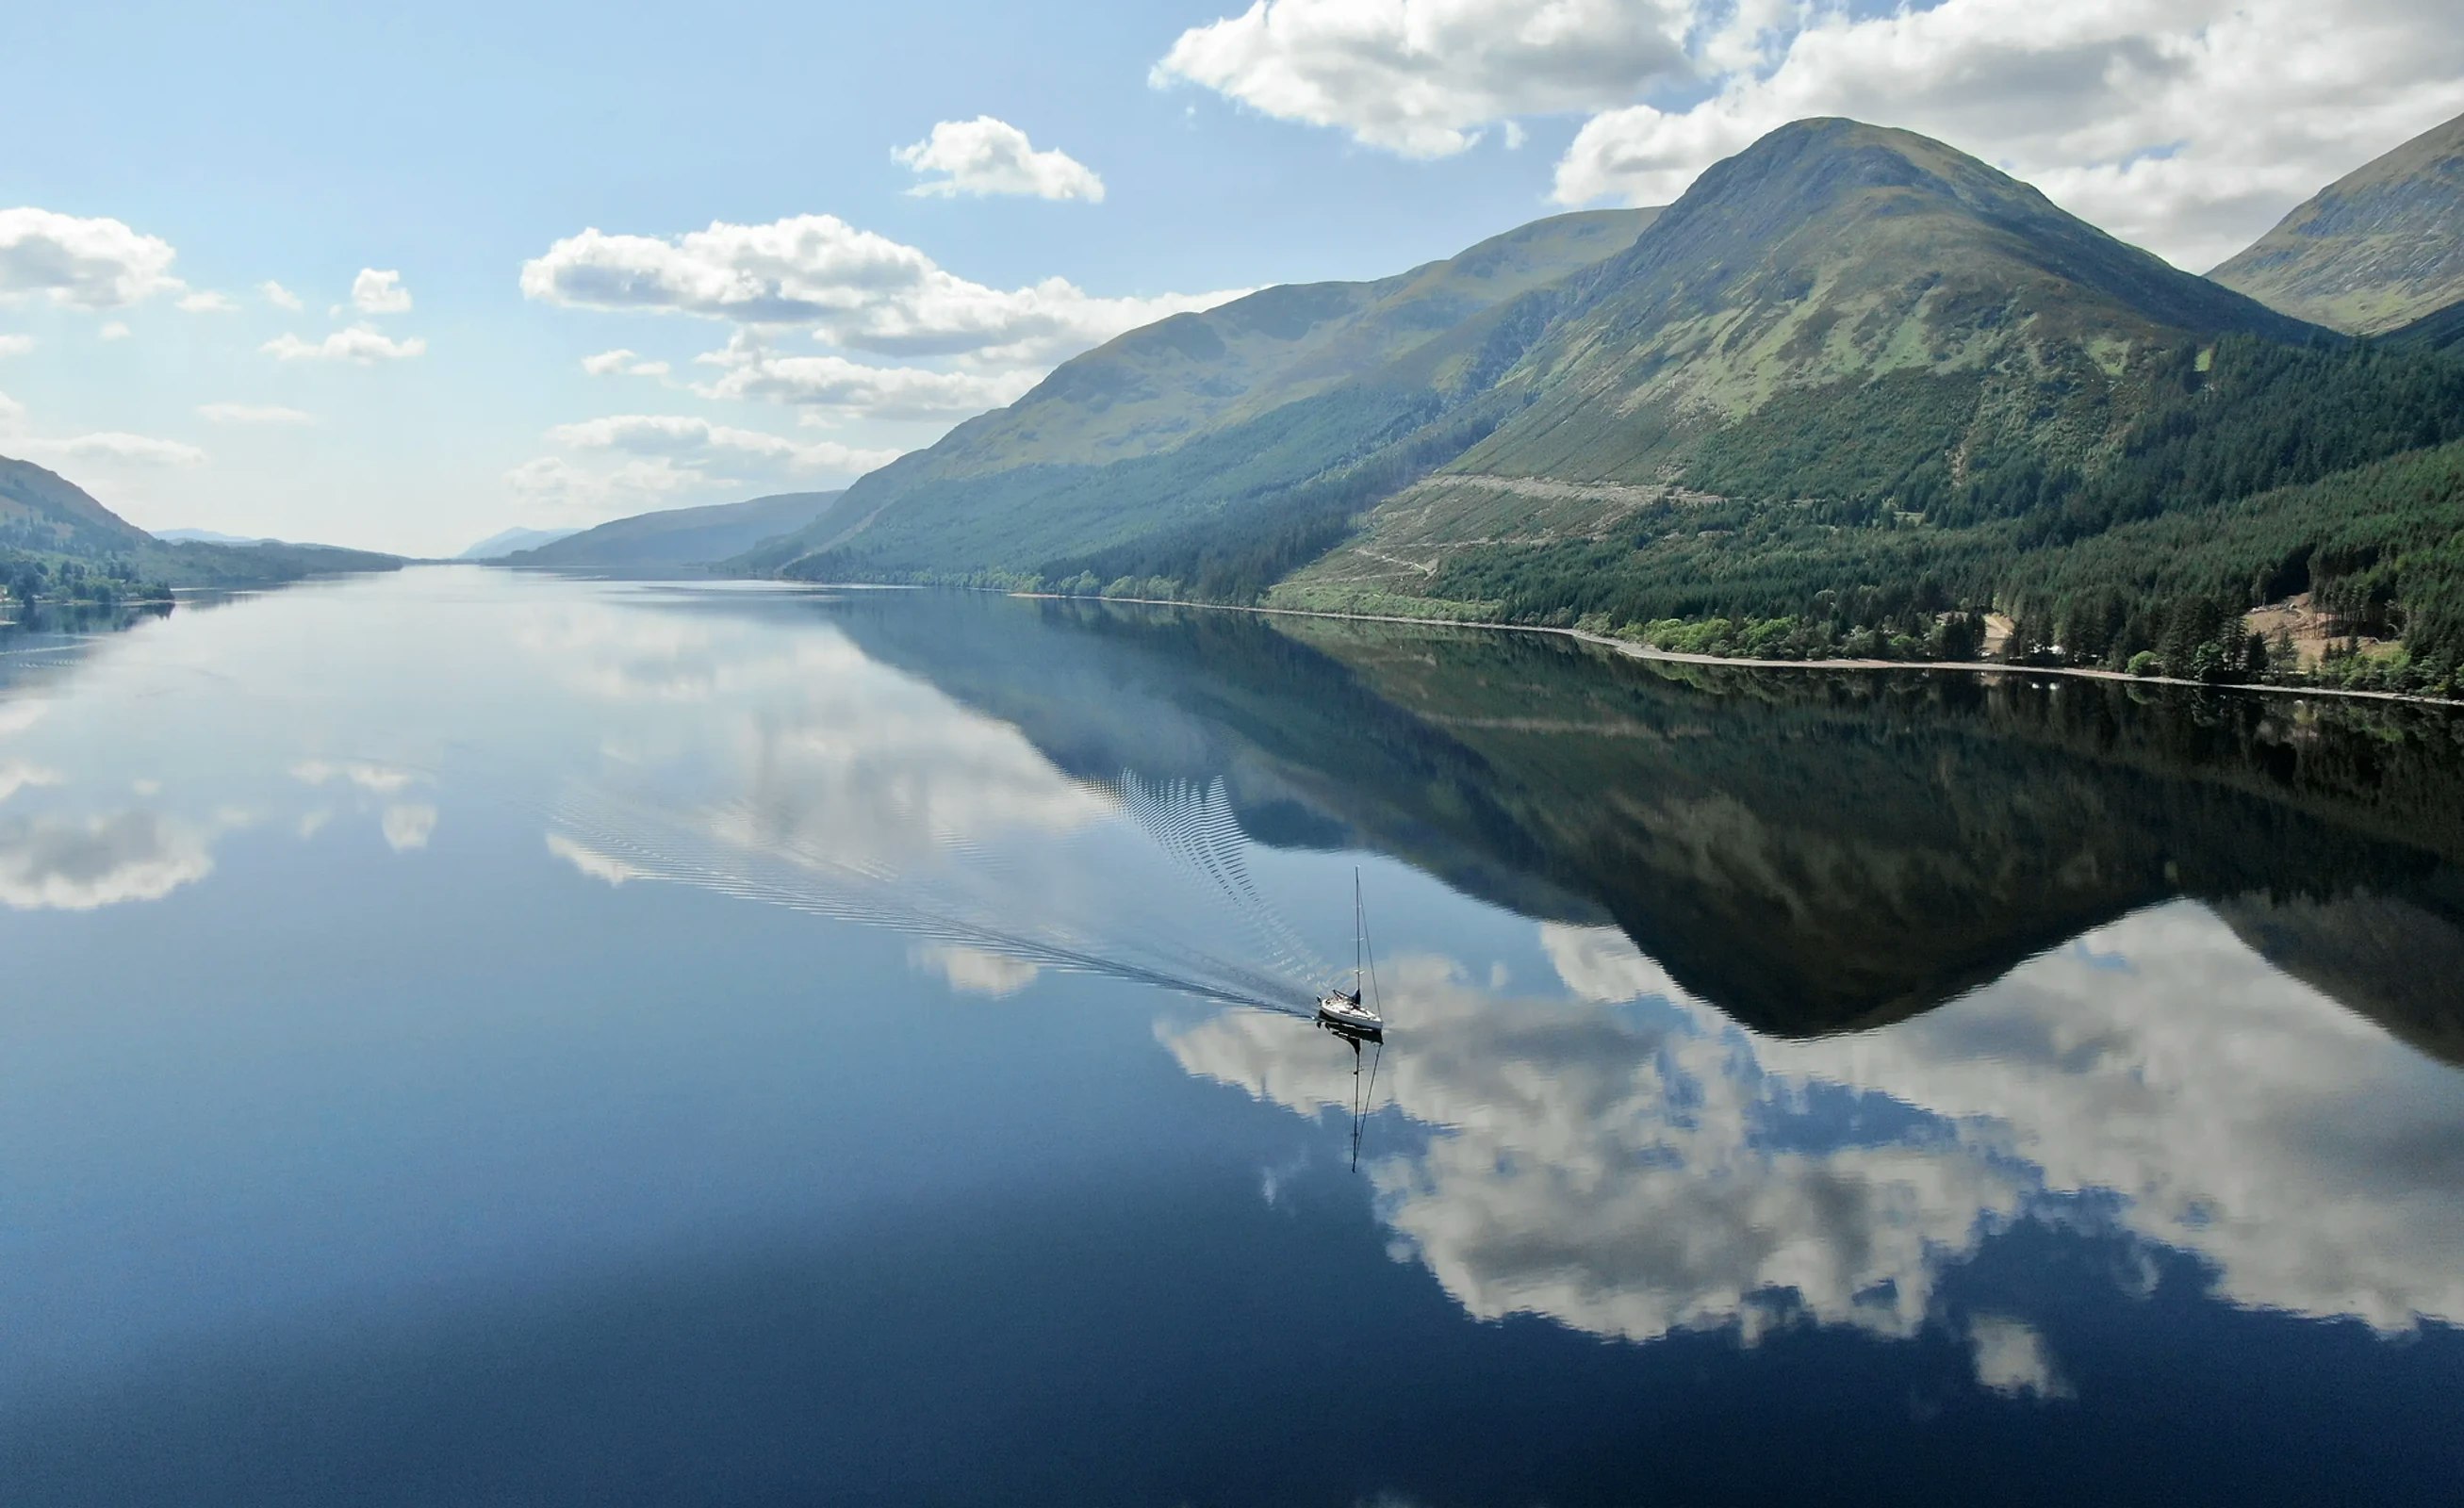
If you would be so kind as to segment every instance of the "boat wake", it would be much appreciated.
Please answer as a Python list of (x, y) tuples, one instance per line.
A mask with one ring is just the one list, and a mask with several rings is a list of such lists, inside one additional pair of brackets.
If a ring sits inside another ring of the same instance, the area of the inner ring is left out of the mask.
[(552, 828), (635, 877), (688, 885), (737, 898), (891, 930), (927, 944), (965, 949), (1041, 968), (1113, 978), (1199, 998), (1308, 1018), (1329, 969), (1260, 891), (1246, 867), (1246, 846), (1222, 782), (1154, 784), (1128, 774), (1089, 790), (1119, 818), (1077, 832), (1004, 843), (939, 828), (913, 833), (898, 851), (823, 842), (739, 801), (683, 808), (600, 789), (571, 790), (551, 813)]

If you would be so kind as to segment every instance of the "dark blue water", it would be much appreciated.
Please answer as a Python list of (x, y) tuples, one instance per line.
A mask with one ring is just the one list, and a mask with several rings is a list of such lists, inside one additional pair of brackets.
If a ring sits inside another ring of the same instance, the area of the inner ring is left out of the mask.
[[(47, 1503), (855, 1503), (2453, 1502), (2464, 1461), (2464, 754), (2456, 723), (2429, 713), (1942, 679), (1668, 673), (1552, 642), (931, 595), (604, 584), (428, 569), (183, 610), (114, 631), (0, 634), (0, 1502)], [(1353, 871), (1366, 890), (1390, 1039), (1361, 1056), (1305, 1019), (1309, 992), (1349, 973)]]

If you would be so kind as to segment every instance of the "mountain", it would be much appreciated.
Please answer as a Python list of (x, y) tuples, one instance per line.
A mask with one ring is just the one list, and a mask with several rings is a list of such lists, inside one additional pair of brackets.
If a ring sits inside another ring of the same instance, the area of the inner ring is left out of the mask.
[(2355, 334), (2383, 334), (2464, 298), (2464, 116), (2458, 116), (2362, 166), (2297, 208), (2257, 242), (2211, 271), (2210, 277), (2291, 315)]
[(1786, 125), (1712, 167), (1622, 255), (1604, 265), (1497, 385), (1521, 400), (1512, 417), (1425, 483), (1381, 505), (1359, 543), (1314, 570), (1313, 583), (1420, 598), (1472, 540), (1523, 548), (1596, 539), (1657, 504), (1689, 514), (1717, 500), (1778, 502), (1814, 496), (1887, 500), (1900, 513), (1930, 514), (1995, 473), (2036, 474), (2109, 453), (2167, 353), (2230, 333), (2299, 342), (2307, 327), (2121, 242), (2060, 210), (2035, 189), (1928, 138), (1838, 119)]
[(504, 563), (524, 568), (640, 573), (687, 569), (724, 559), (809, 525), (844, 494), (833, 491), (772, 494), (737, 503), (655, 512), (620, 519), (505, 556)]
[[(228, 586), (275, 584), (318, 575), (400, 568), (397, 556), (269, 540), (238, 544), (183, 537), (152, 535), (117, 515), (73, 483), (33, 463), (0, 456), (0, 565), (11, 573), (31, 565), (56, 576), (55, 567), (71, 561), (89, 580), (106, 576), (130, 587), (139, 583)], [(105, 570), (87, 571), (86, 562), (96, 562)]]
[(112, 513), (73, 483), (31, 462), (0, 457), (0, 546), (82, 556), (132, 551), (148, 542), (152, 536)]
[(1063, 365), (1016, 404), (962, 424), (938, 443), (861, 478), (820, 521), (746, 563), (807, 576), (852, 570), (878, 577), (1029, 571), (1051, 559), (1199, 522), (1376, 456), (1406, 469), (1426, 464), (1392, 448), (1486, 385), (1477, 330), (1503, 307), (1622, 251), (1651, 220), (1648, 209), (1558, 215), (1485, 241), (1456, 256), (1374, 282), (1333, 282), (1271, 288), (1202, 313), (1178, 315), (1123, 336)]
[(2391, 344), (2417, 349), (2447, 350), (2464, 345), (2464, 301), (2458, 301), (2423, 317), (2388, 334), (2385, 339)]
[(498, 559), (517, 552), (540, 547), (582, 532), (577, 529), (532, 529), (516, 527), (504, 530), (473, 545), (455, 557), (454, 560), (473, 562)]
[(201, 543), (233, 545), (247, 545), (282, 542), (266, 536), (241, 536), (202, 529), (171, 529), (153, 531), (153, 537), (162, 541), (173, 543)]

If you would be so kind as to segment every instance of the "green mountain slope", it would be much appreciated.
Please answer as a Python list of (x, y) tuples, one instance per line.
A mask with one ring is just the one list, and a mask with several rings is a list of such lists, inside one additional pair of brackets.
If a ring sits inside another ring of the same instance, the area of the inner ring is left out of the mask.
[(838, 491), (772, 494), (737, 503), (655, 512), (623, 518), (502, 557), (498, 563), (532, 569), (629, 572), (687, 569), (724, 559), (809, 525), (844, 494)]
[(2285, 312), (2329, 327), (2360, 334), (2385, 333), (2464, 297), (2464, 116), (2428, 131), (2341, 179), (2298, 208), (2255, 244), (2211, 271), (2210, 277)]
[(1709, 170), (1627, 251), (1587, 276), (1585, 293), (1498, 384), (1529, 404), (1436, 476), (1380, 508), (1360, 544), (1314, 572), (1316, 579), (1419, 597), (1458, 551), (1507, 541), (1527, 545), (1593, 537), (1661, 500), (1892, 497), (1902, 511), (1924, 512), (2004, 474), (2096, 464), (2144, 404), (2154, 370), (2174, 347), (2230, 332), (2299, 341), (2307, 328), (2117, 240), (2061, 211), (2031, 187), (1925, 137), (1835, 119), (1788, 125)]
[(1066, 363), (1017, 404), (967, 422), (935, 445), (861, 478), (814, 527), (746, 563), (798, 574), (936, 575), (1033, 570), (1047, 561), (1227, 515), (1378, 454), (1485, 387), (1480, 346), (1464, 334), (1507, 305), (1620, 251), (1650, 222), (1650, 210), (1559, 215), (1488, 240), (1455, 257), (1379, 281), (1275, 287), (1201, 314), (1180, 315), (1131, 333)]
[(80, 489), (52, 471), (29, 462), (0, 457), (0, 545), (33, 551), (83, 556), (131, 550), (149, 541), (150, 535), (113, 514)]
[(2423, 317), (2385, 336), (2387, 342), (2402, 347), (2437, 351), (2453, 350), (2464, 345), (2464, 301), (2458, 301)]
[(402, 559), (390, 555), (268, 540), (246, 544), (159, 539), (117, 515), (71, 481), (32, 463), (0, 456), (0, 579), (26, 582), (29, 590), (58, 591), (70, 577), (87, 584), (77, 591), (107, 590), (124, 596), (140, 585), (229, 586), (275, 584), (318, 575), (399, 568)]

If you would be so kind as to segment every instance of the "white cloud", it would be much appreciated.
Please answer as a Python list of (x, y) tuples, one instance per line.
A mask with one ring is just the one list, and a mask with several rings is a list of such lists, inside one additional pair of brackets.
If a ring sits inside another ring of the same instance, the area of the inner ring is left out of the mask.
[(0, 299), (40, 294), (58, 303), (95, 310), (120, 308), (158, 293), (177, 293), (183, 286), (168, 271), (177, 253), (166, 241), (138, 232), (117, 219), (77, 217), (33, 208), (0, 209)]
[(34, 454), (77, 461), (113, 463), (144, 467), (184, 467), (201, 465), (209, 459), (207, 451), (183, 442), (119, 431), (104, 431), (65, 438), (28, 438), (13, 442), (18, 448)]
[[(2453, 1136), (2456, 1080), (2375, 1026), (2274, 969), (2209, 910), (2179, 902), (2103, 928), (1947, 1006), (1886, 1028), (1809, 1042), (1759, 1038), (1689, 1002), (1598, 1006), (1497, 998), (1441, 960), (1397, 959), (1389, 996), (1412, 1008), (1385, 1053), (1378, 1099), (1425, 1127), (1370, 1166), (1384, 1214), (1413, 1255), (1476, 1317), (1536, 1313), (1588, 1332), (1644, 1341), (1681, 1329), (1735, 1325), (1748, 1342), (1773, 1323), (1803, 1319), (1901, 1337), (1946, 1319), (1966, 1334), (1982, 1387), (2048, 1400), (2070, 1395), (2051, 1346), (2022, 1320), (1945, 1313), (1943, 1276), (2011, 1222), (2092, 1195), (2122, 1241), (2196, 1257), (2215, 1299), (2243, 1307), (2360, 1321), (2387, 1335), (2464, 1317), (2464, 1170), (2435, 1150)], [(1349, 1059), (1298, 1024), (1261, 1013), (1233, 1012), (1157, 1034), (1187, 1069), (1311, 1115), (1350, 1106)], [(1815, 1090), (1916, 1119), (1899, 1133), (1842, 1138)]]
[(351, 291), (351, 304), (363, 314), (385, 315), (407, 312), (412, 306), (411, 295), (403, 284), (399, 271), (363, 268), (355, 276)]
[(559, 426), (547, 434), (552, 443), (577, 449), (614, 452), (725, 470), (854, 473), (893, 460), (897, 452), (856, 448), (833, 441), (801, 442), (764, 432), (714, 424), (697, 417), (673, 415), (619, 415)]
[(1599, 1003), (1616, 1003), (1656, 995), (1674, 1001), (1690, 1002), (1695, 998), (1676, 983), (1661, 965), (1642, 953), (1623, 932), (1612, 928), (1590, 928), (1545, 922), (1539, 925), (1541, 946), (1563, 983), (1579, 998)]
[(1032, 370), (991, 373), (874, 366), (835, 356), (777, 356), (748, 332), (739, 332), (725, 349), (697, 358), (697, 363), (718, 367), (722, 375), (694, 390), (702, 396), (721, 400), (759, 399), (823, 410), (839, 410), (876, 418), (912, 419), (972, 414), (1013, 402), (1033, 386), (1038, 378)]
[(593, 459), (579, 461), (563, 455), (543, 455), (509, 470), (504, 480), (531, 516), (561, 521), (679, 505), (685, 499), (728, 489), (774, 485), (800, 486), (851, 478), (895, 458), (897, 451), (851, 447), (835, 441), (805, 442), (680, 415), (616, 415), (556, 426), (545, 436), (554, 446)]
[(5, 801), (21, 789), (43, 787), (59, 784), (63, 778), (58, 772), (21, 761), (0, 765), (0, 801)]
[(2103, 0), (2103, 4), (2053, 6), (2035, 0), (1949, 0), (1859, 18), (1833, 11), (1771, 44), (1769, 64), (1725, 71), (1703, 101), (1671, 111), (1638, 102), (1587, 122), (1558, 165), (1554, 197), (1568, 205), (1606, 198), (1664, 204), (1705, 166), (1791, 119), (1837, 114), (1930, 134), (2035, 183), (2067, 209), (2190, 268), (2202, 270), (2240, 248), (2317, 187), (2464, 108), (2464, 35), (2449, 6), (2423, 0), (2357, 0), (2326, 8), (2293, 0)]
[(106, 322), (100, 326), (98, 333), (100, 339), (106, 341), (114, 341), (128, 339), (132, 333), (131, 329), (124, 321), (114, 320)]
[(302, 299), (279, 282), (269, 279), (259, 284), (258, 291), (263, 298), (274, 307), (296, 313), (304, 307)]
[(1693, 72), (1683, 40), (1694, 19), (1682, 0), (1256, 0), (1245, 12), (1184, 32), (1150, 74), (1152, 83), (1198, 83), (1274, 118), (1345, 129), (1358, 142), (1419, 158), (1439, 157), (1465, 150), (1479, 138), (1481, 126), (1517, 115), (1596, 109), (1631, 101), (1652, 84)]
[(1053, 200), (1103, 201), (1105, 189), (1099, 175), (1058, 149), (1036, 151), (1023, 130), (988, 115), (969, 120), (936, 122), (926, 140), (891, 150), (893, 160), (919, 174), (939, 174), (907, 190), (916, 196), (1019, 195)]
[(918, 967), (937, 974), (956, 992), (1001, 998), (1023, 989), (1038, 977), (1041, 969), (1035, 963), (966, 946), (935, 944), (920, 946), (911, 951), (911, 958)]
[(23, 419), (26, 413), (25, 404), (4, 392), (0, 392), (0, 432), (11, 431)]
[(1056, 276), (1014, 291), (996, 289), (954, 275), (918, 250), (825, 215), (806, 215), (755, 226), (721, 223), (673, 238), (606, 233), (593, 228), (563, 239), (523, 266), (519, 282), (525, 296), (561, 305), (598, 309), (676, 311), (755, 326), (805, 326), (833, 346), (905, 355), (963, 355), (993, 365), (1050, 364), (1119, 334), (1175, 313), (1211, 307), (1242, 292), (1099, 298)]
[(2055, 1366), (2041, 1333), (2024, 1322), (2002, 1316), (1977, 1315), (1970, 1320), (1969, 1337), (1972, 1362), (1979, 1386), (2008, 1397), (2032, 1397), (2048, 1400), (2071, 1398), (2075, 1394)]
[(670, 366), (666, 361), (643, 359), (630, 349), (619, 348), (582, 358), (581, 366), (584, 372), (593, 376), (622, 375), (643, 377), (661, 377), (669, 374)]
[(156, 900), (212, 872), (209, 834), (141, 809), (86, 819), (49, 817), (0, 823), (0, 905), (15, 909), (88, 910), (123, 902)]
[(229, 295), (218, 292), (199, 291), (185, 295), (177, 300), (177, 307), (184, 312), (196, 313), (227, 313), (235, 311), (238, 306)]
[(289, 332), (265, 343), (261, 350), (283, 361), (348, 361), (361, 364), (414, 358), (423, 355), (428, 347), (424, 338), (414, 337), (398, 340), (367, 326), (355, 326), (333, 332), (320, 341), (310, 342)]
[(36, 347), (36, 339), (33, 335), (13, 334), (0, 335), (0, 359), (27, 354)]
[(416, 803), (401, 803), (385, 807), (381, 819), (381, 829), (387, 845), (397, 853), (427, 848), (438, 820), (438, 809), (432, 805)]
[(232, 402), (213, 402), (198, 405), (197, 412), (210, 423), (231, 426), (304, 426), (316, 423), (316, 416), (297, 408), (273, 404), (253, 404)]
[(564, 860), (584, 876), (602, 881), (611, 886), (620, 886), (629, 880), (647, 877), (647, 871), (561, 834), (550, 832), (544, 838), (549, 852)]
[(375, 795), (391, 795), (425, 779), (418, 772), (366, 760), (331, 761), (312, 758), (294, 765), (290, 772), (294, 778), (311, 786), (321, 786), (331, 781), (344, 781)]

